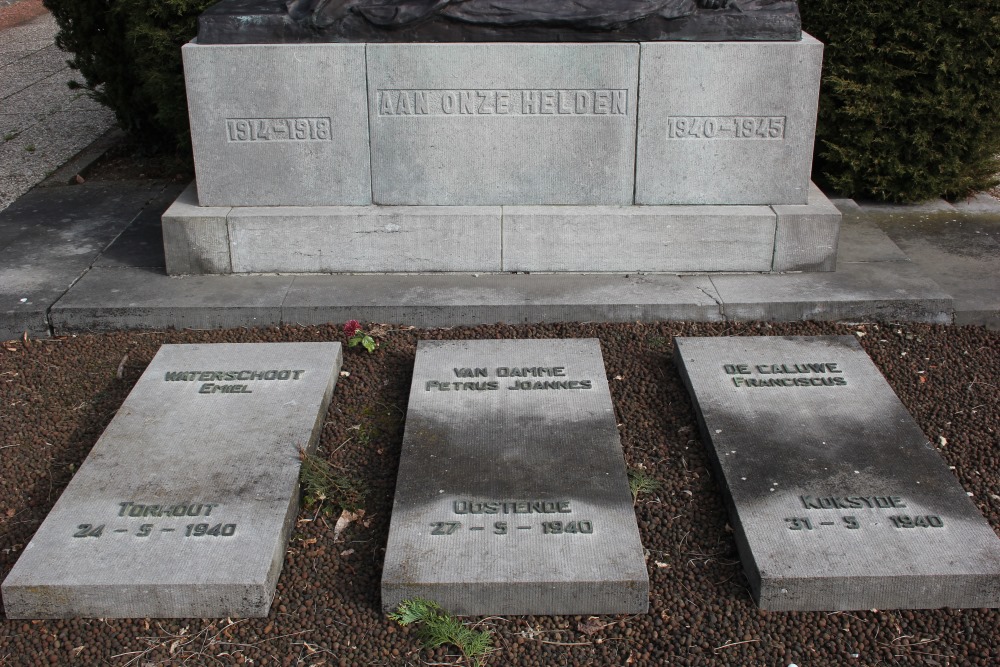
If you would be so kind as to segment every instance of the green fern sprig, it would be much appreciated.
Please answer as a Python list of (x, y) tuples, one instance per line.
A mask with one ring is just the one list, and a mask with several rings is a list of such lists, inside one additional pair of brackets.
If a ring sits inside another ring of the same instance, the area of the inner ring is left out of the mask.
[(401, 625), (419, 624), (418, 637), (426, 648), (435, 648), (448, 644), (456, 646), (463, 654), (469, 664), (478, 667), (482, 665), (482, 658), (493, 645), (492, 633), (487, 630), (478, 631), (473, 630), (450, 615), (435, 602), (420, 598), (402, 600), (396, 611), (387, 616)]
[(637, 502), (639, 496), (645, 494), (654, 492), (660, 489), (660, 482), (641, 469), (631, 468), (628, 472), (628, 477), (630, 489), (633, 497), (633, 503)]

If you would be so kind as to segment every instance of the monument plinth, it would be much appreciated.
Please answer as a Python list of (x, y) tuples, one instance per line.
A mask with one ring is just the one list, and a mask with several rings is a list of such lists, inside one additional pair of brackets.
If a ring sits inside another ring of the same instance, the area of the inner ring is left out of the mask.
[[(198, 39), (183, 48), (197, 187), (163, 217), (169, 273), (504, 271), (632, 272), (833, 270), (840, 216), (810, 181), (823, 45), (800, 30), (797, 5), (792, 1), (687, 0), (533, 3), (522, 0), (295, 2), (225, 0), (202, 14)], [(525, 241), (557, 249), (554, 259), (524, 248)], [(776, 239), (799, 236), (787, 226), (809, 230), (800, 244), (784, 244)], [(804, 207), (782, 221), (781, 206)], [(568, 254), (560, 238), (573, 237)], [(606, 252), (621, 240), (620, 253)]]
[(340, 343), (262, 343), (246, 344), (163, 345), (17, 561), (1, 588), (7, 618), (98, 617), (102, 618), (266, 616), (270, 607), (299, 499), (299, 450), (311, 450), (318, 438), (340, 368)]
[(676, 338), (675, 360), (695, 403), (703, 435), (724, 488), (739, 551), (754, 596), (762, 609), (817, 611), (876, 609), (1000, 606), (1000, 540), (853, 336), (795, 337)]
[(649, 584), (599, 342), (590, 340), (421, 341), (418, 346), (382, 581), (382, 605), (393, 610), (403, 599), (419, 597), (435, 600), (451, 612), (466, 615), (643, 613), (647, 610)]

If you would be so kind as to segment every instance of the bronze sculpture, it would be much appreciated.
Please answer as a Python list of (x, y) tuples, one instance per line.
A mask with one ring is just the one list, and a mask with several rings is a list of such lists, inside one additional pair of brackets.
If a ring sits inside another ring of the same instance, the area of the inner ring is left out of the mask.
[(692, 41), (784, 41), (801, 39), (801, 26), (796, 0), (223, 0), (201, 14), (198, 40), (203, 43), (386, 42), (567, 42), (683, 40)]

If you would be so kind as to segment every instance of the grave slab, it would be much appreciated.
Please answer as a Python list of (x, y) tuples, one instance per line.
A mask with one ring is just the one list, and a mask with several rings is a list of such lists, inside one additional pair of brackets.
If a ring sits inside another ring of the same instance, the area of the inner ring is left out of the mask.
[(382, 605), (387, 610), (412, 597), (429, 598), (460, 615), (644, 613), (648, 607), (648, 579), (599, 343), (596, 339), (571, 340), (421, 341), (418, 345), (382, 582)]
[(298, 504), (299, 447), (309, 450), (317, 441), (341, 364), (340, 343), (263, 343), (247, 344), (163, 345), (27, 547), (1, 587), (7, 618), (122, 617), (246, 617), (267, 616)]
[(721, 481), (737, 543), (754, 598), (762, 609), (799, 611), (1000, 606), (1000, 541), (858, 342), (851, 336), (676, 338), (675, 361), (696, 405), (701, 429)]

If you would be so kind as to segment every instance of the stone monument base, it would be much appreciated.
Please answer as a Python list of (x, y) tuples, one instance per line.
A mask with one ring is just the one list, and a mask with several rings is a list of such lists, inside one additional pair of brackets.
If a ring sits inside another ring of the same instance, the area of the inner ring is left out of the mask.
[(841, 215), (816, 186), (811, 186), (807, 204), (760, 206), (316, 206), (224, 207), (198, 206), (195, 185), (190, 186), (165, 213), (162, 218), (167, 270), (171, 274), (289, 273), (540, 272), (769, 272), (834, 270)]

